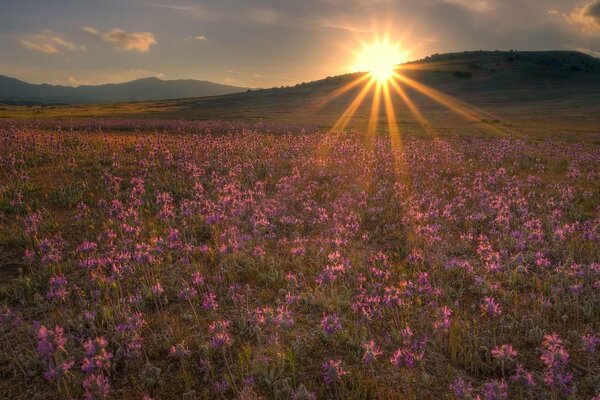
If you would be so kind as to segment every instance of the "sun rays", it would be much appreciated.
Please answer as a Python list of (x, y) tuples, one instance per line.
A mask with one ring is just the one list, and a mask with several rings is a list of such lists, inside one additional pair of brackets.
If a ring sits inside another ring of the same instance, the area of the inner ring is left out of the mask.
[[(374, 40), (371, 44), (362, 43), (361, 51), (356, 56), (357, 60), (354, 66), (355, 70), (364, 71), (358, 77), (328, 95), (323, 101), (323, 105), (351, 91), (357, 92), (332, 126), (331, 132), (340, 132), (346, 129), (362, 107), (369, 106), (368, 117), (365, 133), (367, 137), (372, 138), (379, 132), (381, 120), (385, 119), (387, 131), (394, 145), (400, 145), (401, 128), (397, 113), (404, 108), (414, 118), (420, 128), (429, 135), (436, 135), (436, 131), (425, 112), (420, 109), (418, 103), (411, 96), (415, 93), (444, 108), (466, 121), (495, 135), (504, 136), (513, 132), (502, 126), (488, 122), (496, 119), (493, 115), (421, 82), (414, 75), (419, 72), (432, 71), (445, 66), (438, 63), (404, 63), (407, 52), (403, 52), (399, 43), (393, 43), (387, 38)], [(445, 67), (452, 67), (450, 61)], [(371, 99), (370, 106), (366, 100)]]

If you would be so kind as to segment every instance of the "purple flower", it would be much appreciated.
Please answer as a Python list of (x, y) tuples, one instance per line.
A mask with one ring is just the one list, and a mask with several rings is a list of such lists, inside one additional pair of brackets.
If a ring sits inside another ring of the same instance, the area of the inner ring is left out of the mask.
[(202, 304), (203, 309), (207, 311), (214, 310), (216, 310), (219, 306), (216, 299), (216, 295), (210, 292), (203, 295)]
[(107, 351), (108, 342), (102, 337), (98, 337), (94, 339), (89, 339), (84, 342), (83, 347), (85, 355), (81, 367), (82, 371), (88, 374), (94, 373), (98, 371), (109, 371), (113, 354)]
[(399, 368), (404, 366), (411, 368), (415, 366), (415, 354), (410, 350), (401, 348), (396, 350), (390, 358), (390, 363), (395, 366)]
[(487, 313), (487, 315), (491, 317), (500, 315), (502, 314), (502, 310), (501, 305), (497, 303), (495, 299), (491, 297), (485, 297), (482, 304), (481, 308), (483, 312)]
[(324, 314), (321, 320), (321, 325), (324, 332), (329, 335), (333, 334), (338, 331), (342, 329), (342, 326), (338, 315), (334, 314), (326, 315)]
[(215, 349), (220, 348), (224, 346), (229, 346), (232, 342), (232, 338), (228, 331), (230, 324), (230, 322), (226, 320), (216, 321), (209, 326), (209, 330), (212, 336), (211, 343), (211, 347)]
[(65, 300), (68, 294), (67, 286), (68, 282), (64, 275), (58, 275), (50, 278), (49, 281), (49, 289), (46, 296), (48, 300), (54, 300), (52, 299), (63, 301)]
[(581, 337), (584, 345), (584, 349), (587, 353), (591, 354), (595, 354), (597, 345), (600, 343), (600, 337), (590, 334), (588, 334)]
[(107, 377), (101, 374), (92, 374), (87, 376), (84, 380), (82, 385), (84, 389), (84, 400), (96, 400), (107, 399), (110, 393), (111, 389), (110, 383)]
[(38, 338), (38, 344), (37, 348), (39, 353), (45, 357), (48, 358), (52, 357), (55, 351), (56, 350), (62, 348), (67, 344), (67, 340), (64, 336), (63, 328), (58, 325), (55, 326), (53, 330), (49, 330), (43, 325), (39, 327), (37, 336)]
[(504, 380), (492, 380), (485, 383), (481, 391), (485, 400), (498, 400), (508, 398), (508, 386)]
[(449, 385), (449, 387), (459, 399), (470, 397), (473, 391), (471, 383), (466, 381), (462, 377), (458, 377), (453, 383)]
[(343, 376), (349, 374), (342, 366), (341, 360), (330, 359), (322, 364), (323, 376), (324, 381), (326, 385), (330, 385), (334, 384), (339, 381), (340, 381)]
[(366, 364), (370, 364), (379, 357), (382, 353), (380, 348), (373, 340), (369, 340), (371, 341), (362, 344), (362, 346), (365, 351), (364, 355), (363, 356), (363, 362)]

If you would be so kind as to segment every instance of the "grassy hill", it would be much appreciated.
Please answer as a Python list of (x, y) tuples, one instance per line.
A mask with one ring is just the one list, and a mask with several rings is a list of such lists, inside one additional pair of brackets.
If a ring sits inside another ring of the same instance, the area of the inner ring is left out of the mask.
[[(600, 103), (600, 60), (581, 53), (564, 51), (528, 52), (475, 51), (435, 55), (399, 66), (400, 74), (446, 95), (462, 104), (467, 104), (484, 123), (503, 125), (508, 129), (517, 126), (521, 129), (550, 130), (560, 132), (567, 129), (597, 134), (600, 123), (597, 108)], [(331, 94), (360, 77), (363, 73), (353, 73), (287, 87), (256, 90), (220, 96), (88, 106), (6, 107), (0, 110), (0, 117), (132, 117), (174, 119), (204, 119), (263, 120), (332, 126), (361, 90), (362, 84), (332, 99)], [(473, 120), (469, 121), (406, 84), (400, 83), (417, 108), (421, 111), (430, 126), (441, 131), (452, 129), (473, 129)], [(394, 92), (393, 101), (398, 123), (406, 132), (423, 128), (402, 100)], [(366, 126), (371, 110), (372, 92), (357, 110), (349, 125), (362, 129)], [(380, 129), (385, 129), (386, 115), (382, 106), (379, 115)]]

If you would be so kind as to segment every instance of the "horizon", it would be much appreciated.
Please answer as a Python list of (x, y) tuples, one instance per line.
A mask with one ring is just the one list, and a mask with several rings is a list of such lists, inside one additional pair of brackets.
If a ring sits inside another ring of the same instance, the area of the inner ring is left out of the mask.
[(532, 51), (565, 50), (579, 51), (595, 57), (600, 56), (600, 3), (596, 0), (567, 0), (558, 5), (552, 1), (532, 2), (488, 0), (430, 0), (416, 3), (410, 0), (353, 0), (344, 2), (311, 0), (301, 4), (268, 0), (182, 1), (167, 4), (138, 0), (92, 4), (82, 4), (69, 0), (61, 0), (54, 10), (48, 10), (32, 0), (5, 5), (0, 20), (0, 54), (10, 54), (11, 58), (0, 61), (0, 74), (28, 82), (68, 86), (94, 85), (126, 82), (146, 77), (156, 77), (163, 80), (192, 79), (250, 88), (286, 86), (356, 71), (357, 47), (383, 37), (399, 45), (403, 60), (419, 60), (430, 54), (495, 49), (504, 51), (516, 48), (526, 48)]
[[(189, 80), (201, 82), (213, 83), (228, 86), (237, 87), (241, 89), (269, 89), (283, 87), (289, 87), (302, 84), (323, 80), (330, 77), (336, 77), (360, 73), (368, 74), (370, 72), (368, 68), (361, 70), (356, 70), (335, 75), (323, 76), (311, 81), (305, 81), (292, 83), (288, 85), (256, 87), (239, 86), (232, 84), (209, 81), (204, 79), (185, 77), (181, 77), (167, 78), (155, 75), (148, 75), (126, 81), (114, 82), (116, 81), (110, 81), (92, 84), (78, 84), (39, 82), (33, 82), (27, 81), (11, 76), (0, 73), (0, 75), (7, 78), (16, 79), (23, 82), (38, 85), (43, 85), (58, 86), (74, 88), (89, 86), (96, 86), (120, 84), (133, 82), (148, 79), (156, 79), (162, 81), (185, 81)], [(536, 52), (540, 53), (549, 52), (580, 53), (600, 60), (600, 55), (595, 55), (577, 50), (521, 50), (516, 49), (502, 50), (497, 49), (489, 50), (477, 49), (479, 50), (470, 50), (456, 51), (445, 53), (432, 53), (422, 58), (406, 60), (396, 66), (400, 66), (425, 60), (426, 58), (438, 55), (486, 52), (490, 53), (499, 52), (508, 52), (523, 53)]]

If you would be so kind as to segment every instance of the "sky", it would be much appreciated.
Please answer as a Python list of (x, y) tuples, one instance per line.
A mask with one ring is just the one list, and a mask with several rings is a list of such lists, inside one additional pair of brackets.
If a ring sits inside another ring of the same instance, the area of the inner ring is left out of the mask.
[(363, 44), (385, 36), (401, 47), (406, 61), (419, 59), (431, 54), (469, 50), (576, 50), (600, 57), (600, 0), (172, 0), (17, 0), (0, 0), (0, 73), (30, 82), (69, 85), (96, 84), (127, 81), (152, 76), (164, 79), (199, 79), (246, 87), (268, 87), (294, 84), (353, 71), (357, 54)]

